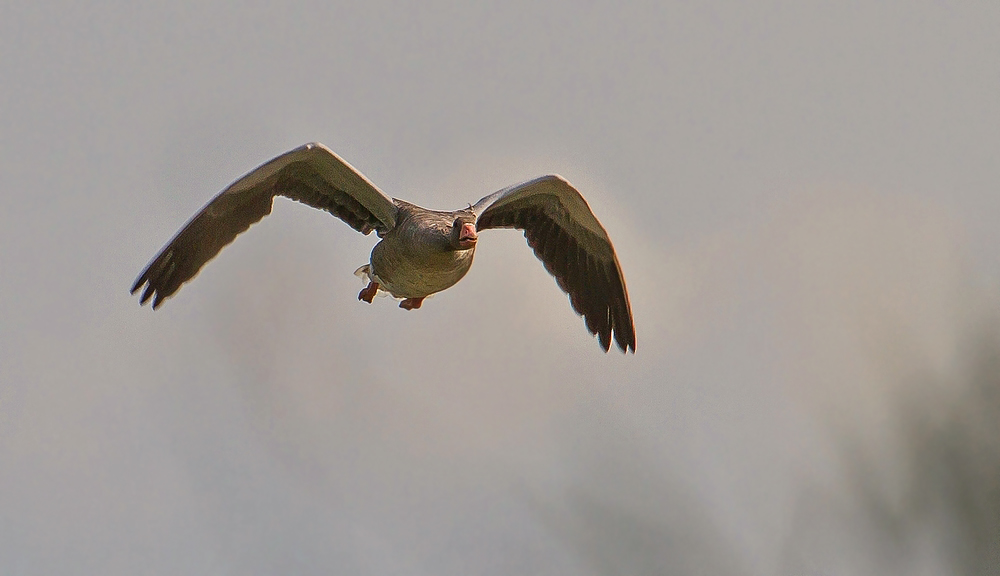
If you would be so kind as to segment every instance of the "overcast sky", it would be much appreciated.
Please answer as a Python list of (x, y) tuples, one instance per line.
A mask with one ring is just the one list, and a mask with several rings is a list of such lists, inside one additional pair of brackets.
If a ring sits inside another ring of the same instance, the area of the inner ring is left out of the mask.
[[(994, 332), (1000, 296), (1000, 4), (916, 1), (768, 2), (300, 2), (7, 2), (0, 11), (0, 574), (824, 574), (951, 573), (961, 532), (944, 513), (906, 516), (923, 439), (907, 421), (940, 423), (969, 397), (981, 358), (968, 352)], [(458, 209), (503, 186), (557, 172), (578, 186), (614, 240), (629, 288), (637, 329), (637, 354), (603, 353), (517, 231), (486, 231), (467, 279), (408, 313), (387, 299), (359, 303), (353, 270), (367, 261), (373, 242), (326, 214), (280, 198), (272, 215), (245, 233), (155, 314), (126, 293), (141, 269), (188, 218), (228, 183), (269, 158), (309, 141), (324, 142), (390, 194), (433, 209)], [(888, 524), (870, 515), (872, 498), (886, 503)]]

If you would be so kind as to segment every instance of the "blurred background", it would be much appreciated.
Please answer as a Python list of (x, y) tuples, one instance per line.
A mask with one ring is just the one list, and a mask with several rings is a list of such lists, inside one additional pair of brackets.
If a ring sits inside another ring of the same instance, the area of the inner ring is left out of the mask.
[[(0, 13), (0, 574), (576, 574), (847, 575), (1000, 574), (1000, 161), (1000, 4), (927, 2), (418, 2), (7, 2)], [(273, 156), (314, 139), (338, 152), (388, 193), (436, 209), (456, 209), (506, 185), (554, 171), (581, 189), (614, 240), (627, 281), (637, 325), (637, 354), (603, 354), (517, 231), (485, 232), (468, 278), (409, 314), (389, 300), (359, 303), (354, 275), (374, 243), (330, 216), (285, 200), (154, 314), (126, 292), (139, 272), (190, 216), (228, 183)]]

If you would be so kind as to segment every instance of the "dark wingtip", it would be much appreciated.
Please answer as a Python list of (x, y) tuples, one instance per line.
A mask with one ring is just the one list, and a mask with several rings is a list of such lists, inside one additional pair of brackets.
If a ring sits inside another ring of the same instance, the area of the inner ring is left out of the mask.
[(140, 298), (140, 305), (144, 305), (152, 296), (154, 292), (152, 286), (147, 286), (143, 292)]
[(622, 353), (627, 354), (631, 351), (634, 355), (636, 346), (636, 340), (634, 331), (630, 333), (621, 334), (616, 329), (614, 336), (615, 342), (618, 348)]
[(607, 332), (602, 331), (598, 333), (598, 340), (600, 345), (606, 353), (610, 350), (611, 340), (611, 333), (609, 329)]
[(616, 341), (616, 346), (622, 353), (627, 355), (631, 351), (634, 355), (634, 345), (630, 343), (623, 344), (623, 343)]

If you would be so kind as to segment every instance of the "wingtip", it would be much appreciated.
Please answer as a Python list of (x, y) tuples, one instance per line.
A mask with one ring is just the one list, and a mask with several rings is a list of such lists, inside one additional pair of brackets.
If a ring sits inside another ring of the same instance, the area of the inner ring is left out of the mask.
[(129, 293), (134, 295), (139, 289), (146, 281), (145, 273), (139, 276), (136, 280), (129, 291)]
[(598, 339), (599, 345), (604, 349), (605, 353), (609, 352), (611, 346), (612, 340), (610, 329), (607, 333), (603, 332), (598, 333)]
[(627, 334), (628, 338), (620, 338), (617, 332), (615, 334), (615, 342), (618, 348), (622, 353), (627, 355), (630, 352), (635, 355), (636, 343), (635, 333)]
[(143, 292), (140, 297), (139, 301), (140, 305), (145, 305), (148, 300), (153, 296), (154, 291), (151, 286), (147, 286), (147, 287)]
[(631, 352), (634, 356), (635, 352), (635, 348), (634, 344), (628, 344), (624, 346), (619, 344), (617, 347), (624, 355), (628, 355)]

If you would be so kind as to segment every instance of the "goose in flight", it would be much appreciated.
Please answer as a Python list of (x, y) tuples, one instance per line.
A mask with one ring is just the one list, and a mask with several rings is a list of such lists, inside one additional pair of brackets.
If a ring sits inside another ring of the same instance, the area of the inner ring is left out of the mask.
[(358, 298), (370, 303), (380, 290), (402, 300), (399, 306), (407, 310), (419, 309), (424, 298), (453, 286), (469, 271), (480, 231), (493, 228), (521, 228), (529, 245), (568, 297), (574, 310), (584, 317), (588, 332), (596, 335), (603, 350), (608, 351), (613, 337), (622, 352), (635, 351), (635, 331), (625, 281), (610, 238), (578, 191), (560, 176), (548, 175), (492, 193), (468, 208), (455, 211), (433, 211), (387, 196), (364, 176), (322, 144), (312, 142), (270, 160), (231, 184), (197, 213), (146, 267), (130, 290), (133, 295), (145, 285), (139, 304), (152, 300), (153, 310), (172, 295), (235, 237), (270, 213), (274, 197), (280, 195), (330, 213), (365, 235), (375, 231), (381, 240), (372, 249), (369, 262), (355, 272), (369, 282)]

